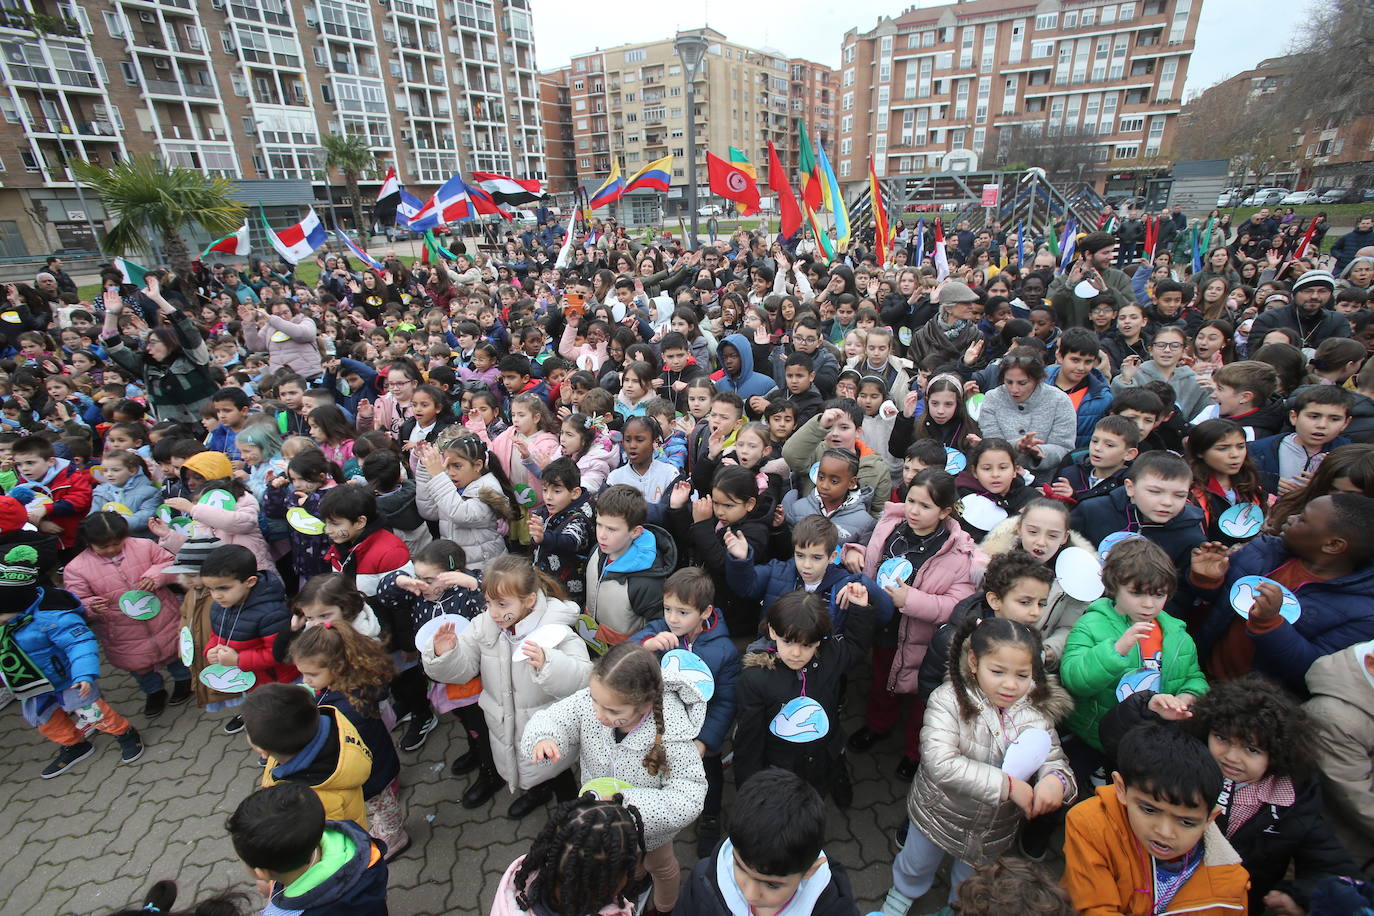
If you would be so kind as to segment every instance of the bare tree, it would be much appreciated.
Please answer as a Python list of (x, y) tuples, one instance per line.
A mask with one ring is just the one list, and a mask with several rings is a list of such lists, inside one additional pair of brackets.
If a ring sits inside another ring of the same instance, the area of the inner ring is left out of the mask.
[(1097, 136), (1076, 126), (1070, 127), (1059, 126), (1036, 130), (1004, 128), (998, 131), (995, 149), (988, 158), (997, 163), (999, 168), (1009, 171), (1021, 171), (1029, 167), (1041, 167), (1050, 175), (1077, 176), (1094, 166), (1093, 151)]
[(1276, 96), (1276, 115), (1288, 124), (1296, 126), (1309, 120), (1317, 113), (1324, 113), (1337, 124), (1368, 112), (1369, 88), (1374, 82), (1374, 5), (1366, 0), (1323, 0), (1309, 14), (1306, 26), (1295, 42), (1293, 67), (1283, 91)]

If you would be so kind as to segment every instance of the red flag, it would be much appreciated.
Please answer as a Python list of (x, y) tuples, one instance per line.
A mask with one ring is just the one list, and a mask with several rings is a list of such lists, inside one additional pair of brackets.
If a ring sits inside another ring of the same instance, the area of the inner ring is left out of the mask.
[(777, 195), (779, 208), (781, 216), (780, 231), (783, 238), (792, 237), (801, 227), (801, 213), (792, 189), (772, 141), (768, 141), (769, 161), (768, 188)]
[(1297, 247), (1294, 254), (1294, 258), (1301, 258), (1306, 256), (1306, 252), (1311, 243), (1315, 233), (1318, 221), (1318, 217), (1314, 217), (1312, 221)]
[(708, 151), (706, 155), (708, 168), (709, 186), (711, 191), (727, 199), (744, 205), (741, 215), (746, 216), (758, 209), (760, 199), (757, 186), (753, 179), (741, 169)]
[(869, 161), (869, 176), (872, 210), (875, 228), (875, 253), (879, 267), (884, 266), (891, 243), (891, 238), (880, 187), (875, 168), (874, 158), (870, 154)]

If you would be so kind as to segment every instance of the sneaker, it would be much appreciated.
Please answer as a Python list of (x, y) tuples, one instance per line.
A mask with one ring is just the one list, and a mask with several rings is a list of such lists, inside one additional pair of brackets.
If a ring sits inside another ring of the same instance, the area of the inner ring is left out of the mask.
[(896, 775), (899, 781), (903, 784), (909, 784), (914, 778), (919, 768), (919, 761), (911, 758), (904, 755), (896, 767)]
[(174, 687), (169, 700), (169, 705), (176, 706), (181, 705), (189, 701), (193, 695), (193, 684), (191, 680), (187, 679), (188, 680), (174, 681)]
[(847, 743), (850, 749), (857, 752), (865, 752), (887, 737), (889, 733), (885, 732), (876, 732), (865, 725), (850, 736)]
[(131, 727), (128, 731), (116, 737), (121, 749), (121, 763), (131, 763), (139, 759), (144, 753), (144, 745), (137, 730)]
[(392, 727), (392, 731), (398, 728), (402, 725), (411, 721), (413, 717), (413, 713), (407, 712), (395, 721), (394, 725)]
[(222, 726), (223, 733), (231, 735), (236, 734), (242, 731), (244, 727), (243, 717), (235, 715)]
[(168, 704), (169, 698), (168, 692), (163, 688), (153, 693), (147, 694), (145, 698), (144, 715), (149, 720), (158, 718), (163, 714)]
[(63, 773), (76, 763), (89, 757), (94, 751), (93, 745), (86, 740), (73, 745), (63, 746), (56, 759), (51, 762), (40, 774), (42, 779), (50, 779)]
[(400, 749), (409, 752), (418, 750), (424, 745), (428, 734), (438, 725), (438, 715), (432, 713), (424, 720), (412, 717), (409, 723), (400, 743)]

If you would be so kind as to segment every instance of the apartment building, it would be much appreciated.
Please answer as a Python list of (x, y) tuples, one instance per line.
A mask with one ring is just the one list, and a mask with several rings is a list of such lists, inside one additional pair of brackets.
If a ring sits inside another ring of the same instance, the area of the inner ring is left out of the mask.
[[(672, 188), (668, 196), (667, 216), (683, 212), (688, 169), (686, 79), (671, 36), (656, 42), (631, 44), (574, 56), (568, 69), (575, 174), (581, 185), (595, 187), (608, 174), (614, 157), (626, 175), (669, 153), (675, 154)], [(786, 163), (788, 155), (795, 162), (795, 118), (800, 117), (815, 128), (822, 120), (821, 111), (833, 108), (833, 88), (824, 93), (826, 79), (834, 87), (833, 72), (815, 63), (793, 60), (778, 52), (751, 48), (729, 42), (724, 34), (708, 28), (700, 30), (711, 42), (695, 80), (696, 159), (700, 201), (708, 200), (705, 151), (724, 157), (729, 146), (742, 150), (755, 166), (761, 184), (767, 175), (767, 144), (771, 139)], [(630, 195), (622, 203), (622, 218), (635, 223), (651, 222), (657, 217), (658, 194)]]
[[(344, 226), (351, 222), (350, 203), (340, 182), (320, 171), (320, 136), (352, 132), (367, 137), (382, 166), (393, 165), (416, 194), (425, 194), (456, 171), (482, 170), (544, 178), (539, 92), (529, 0), (106, 0), (83, 4), (51, 0), (0, 0), (0, 218), (0, 256), (20, 256), (83, 246), (87, 213), (97, 225), (106, 215), (88, 194), (83, 205), (65, 163), (74, 157), (106, 165), (133, 154), (153, 154), (168, 163), (238, 180), (306, 180), (313, 183), (316, 201)], [(365, 197), (377, 186), (363, 183)]]
[(571, 67), (564, 67), (540, 73), (539, 80), (541, 119), (543, 130), (543, 147), (546, 188), (551, 194), (569, 194), (577, 188), (577, 175), (575, 161), (575, 139), (572, 132), (570, 88)]
[[(796, 58), (789, 61), (790, 79), (790, 104), (793, 117), (801, 117), (808, 127), (813, 143), (819, 142), (831, 156), (836, 151), (833, 146), (836, 110), (838, 106), (837, 75), (833, 68), (804, 59)], [(796, 175), (799, 170), (799, 148), (793, 141), (784, 153), (780, 148), (779, 154), (788, 175)]]
[(972, 0), (922, 9), (910, 9), (895, 18), (883, 18), (871, 32), (847, 31), (841, 53), (837, 171), (841, 179), (857, 180), (865, 176), (870, 153), (880, 176), (958, 169), (996, 168), (1016, 146), (1019, 132), (1031, 137), (1058, 135), (1091, 151), (1084, 166), (1103, 171), (1157, 162), (1169, 154), (1203, 0), (1139, 0), (1105, 3), (1100, 0)]

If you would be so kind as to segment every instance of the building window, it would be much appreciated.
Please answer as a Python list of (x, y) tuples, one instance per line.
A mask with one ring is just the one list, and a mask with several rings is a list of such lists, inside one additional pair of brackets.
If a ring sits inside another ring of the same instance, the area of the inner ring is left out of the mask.
[(110, 36), (116, 38), (121, 38), (125, 37), (125, 30), (123, 21), (119, 13), (105, 10), (102, 14), (107, 30)]
[(1114, 154), (1114, 158), (1119, 159), (1133, 159), (1137, 157), (1139, 152), (1139, 148), (1138, 144), (1120, 144), (1115, 147)]
[(1036, 17), (1035, 30), (1039, 31), (1056, 29), (1058, 22), (1058, 13), (1049, 13), (1047, 14), (1041, 14)]
[(642, 61), (646, 58), (646, 49), (635, 49), (624, 52), (624, 63), (632, 63)]

